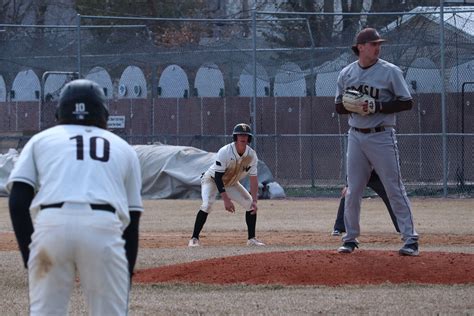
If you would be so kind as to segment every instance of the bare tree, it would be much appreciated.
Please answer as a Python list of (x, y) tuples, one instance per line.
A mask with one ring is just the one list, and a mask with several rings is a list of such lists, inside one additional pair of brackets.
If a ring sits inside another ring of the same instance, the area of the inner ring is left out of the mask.
[(0, 3), (0, 22), (6, 24), (21, 24), (23, 21), (25, 16), (29, 13), (34, 1), (30, 0), (2, 0)]

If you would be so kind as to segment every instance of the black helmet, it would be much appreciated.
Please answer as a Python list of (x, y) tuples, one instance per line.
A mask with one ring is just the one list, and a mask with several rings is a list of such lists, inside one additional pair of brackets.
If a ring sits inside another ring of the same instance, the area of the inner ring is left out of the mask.
[(241, 134), (248, 135), (248, 143), (250, 143), (252, 139), (253, 136), (251, 128), (248, 124), (242, 123), (240, 123), (236, 125), (233, 130), (233, 138), (235, 142), (237, 139), (237, 135)]
[(68, 124), (91, 125), (103, 128), (107, 128), (107, 122), (109, 114), (107, 106), (105, 102), (105, 96), (103, 91), (97, 83), (86, 79), (78, 79), (70, 82), (64, 86), (61, 92), (56, 113), (56, 118), (60, 124)]

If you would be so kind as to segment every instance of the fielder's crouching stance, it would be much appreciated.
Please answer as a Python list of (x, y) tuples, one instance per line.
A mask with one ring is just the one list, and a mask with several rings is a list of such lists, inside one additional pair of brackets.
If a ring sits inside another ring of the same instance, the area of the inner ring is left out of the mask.
[(28, 270), (30, 315), (67, 315), (69, 299), (76, 279), (75, 274), (77, 269), (87, 305), (89, 315), (126, 315), (128, 311), (128, 299), (130, 284), (138, 249), (139, 218), (143, 210), (141, 195), (141, 175), (139, 162), (135, 150), (122, 139), (107, 130), (108, 111), (102, 89), (92, 81), (79, 79), (68, 83), (62, 90), (56, 115), (59, 124), (33, 136), (23, 149), (8, 180), (7, 187), (10, 191), (9, 206), (13, 226), (25, 266)]
[[(242, 123), (236, 125), (233, 130), (233, 142), (222, 147), (216, 155), (216, 160), (211, 166), (203, 175), (201, 179), (201, 186), (202, 204), (196, 218), (193, 234), (188, 244), (189, 247), (193, 247), (200, 246), (199, 235), (205, 223), (215, 201), (218, 192), (220, 193), (226, 210), (231, 213), (235, 213), (235, 207), (232, 200), (236, 202), (246, 210), (245, 217), (248, 230), (248, 238), (247, 245), (252, 246), (264, 246), (264, 243), (255, 238), (255, 233), (257, 214), (258, 181), (257, 174), (257, 166), (258, 160), (256, 152), (248, 145), (252, 139), (252, 132), (249, 125)], [(250, 193), (238, 182), (249, 174), (250, 182)]]

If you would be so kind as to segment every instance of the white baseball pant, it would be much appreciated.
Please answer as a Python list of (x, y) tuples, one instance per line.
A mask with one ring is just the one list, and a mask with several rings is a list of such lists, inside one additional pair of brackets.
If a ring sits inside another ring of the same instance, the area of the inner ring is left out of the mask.
[[(213, 178), (205, 174), (201, 179), (201, 188), (202, 204), (200, 210), (209, 213), (212, 211), (212, 207), (216, 199), (218, 191), (215, 182)], [(252, 197), (248, 191), (238, 182), (234, 185), (225, 187), (227, 194), (232, 201), (234, 201), (245, 209), (245, 211), (250, 211), (251, 206), (252, 202)]]
[(128, 298), (130, 282), (128, 267), (122, 236), (121, 223), (116, 214), (109, 212), (92, 210), (88, 204), (81, 204), (65, 203), (62, 208), (48, 208), (40, 211), (36, 217), (28, 264), (30, 305), (30, 315), (66, 315), (70, 296), (74, 286), (76, 278), (75, 269), (79, 272), (80, 281), (89, 310), (89, 315), (126, 315), (128, 311)]

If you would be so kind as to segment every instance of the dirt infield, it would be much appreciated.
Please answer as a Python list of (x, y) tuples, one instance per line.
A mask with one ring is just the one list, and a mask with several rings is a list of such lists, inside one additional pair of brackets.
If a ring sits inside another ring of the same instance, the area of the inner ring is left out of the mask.
[(368, 250), (348, 255), (342, 255), (334, 251), (301, 251), (276, 252), (246, 255), (206, 260), (189, 263), (142, 270), (138, 271), (134, 281), (143, 283), (176, 282), (218, 284), (251, 284), (310, 285), (326, 285), (330, 286), (380, 284), (386, 283), (461, 284), (467, 284), (474, 283), (474, 255), (461, 253), (427, 252), (420, 257), (403, 257), (394, 252)]
[[(412, 199), (416, 228), (420, 235), (420, 257), (400, 257), (397, 252), (402, 244), (391, 223), (387, 212), (380, 199), (367, 199), (362, 202), (360, 248), (350, 255), (337, 254), (336, 249), (341, 243), (340, 237), (330, 236), (338, 204), (338, 199), (291, 199), (274, 201), (270, 200), (260, 201), (257, 229), (257, 237), (267, 243), (267, 247), (246, 247), (245, 213), (227, 214), (217, 202), (215, 210), (209, 217), (201, 237), (202, 247), (192, 249), (187, 246), (200, 200), (171, 200), (145, 201), (145, 211), (141, 224), (140, 248), (136, 272), (130, 298), (130, 315), (222, 314), (229, 315), (261, 314), (268, 315), (351, 314), (474, 314), (474, 231), (474, 199)], [(23, 268), (10, 223), (5, 199), (0, 199), (0, 263), (3, 281), (0, 288), (5, 295), (0, 298), (0, 310), (7, 315), (25, 314), (28, 310), (26, 272)], [(70, 315), (81, 315), (87, 313), (80, 286), (75, 289), (71, 302)]]
[[(326, 285), (330, 286), (347, 285), (393, 283), (456, 284), (465, 284), (474, 283), (474, 255), (465, 253), (423, 252), (420, 257), (414, 258), (399, 256), (397, 252), (356, 250), (354, 254), (342, 255), (334, 251), (300, 251), (270, 252), (258, 254), (235, 256), (141, 270), (137, 271), (135, 282), (148, 283), (171, 282), (218, 284), (272, 284), (295, 285)], [(339, 239), (329, 235), (308, 232), (275, 233), (264, 233), (260, 235), (267, 244), (299, 246), (315, 244), (337, 247)], [(423, 238), (423, 245), (474, 245), (474, 235), (434, 234), (425, 234)], [(188, 240), (179, 234), (171, 234), (142, 234), (141, 246), (148, 248), (172, 247), (178, 239), (183, 245)], [(238, 246), (240, 233), (213, 233), (212, 236), (202, 236), (201, 241), (208, 247), (231, 245)], [(397, 245), (400, 237), (392, 234), (364, 235), (364, 243), (381, 243)]]
[[(138, 283), (180, 282), (185, 283), (225, 284), (271, 284), (294, 285), (326, 285), (330, 286), (391, 283), (460, 284), (474, 283), (474, 254), (437, 252), (422, 252), (421, 257), (413, 258), (399, 256), (396, 251), (356, 250), (354, 254), (346, 255), (339, 254), (334, 250), (330, 251), (318, 250), (271, 252), (227, 257), (161, 267), (138, 270), (133, 280)], [(319, 234), (308, 232), (293, 232), (291, 233), (262, 233), (262, 238), (270, 245), (301, 246), (315, 244), (337, 247), (340, 239), (324, 234)], [(178, 240), (182, 246), (188, 240), (180, 233), (143, 233), (140, 239), (141, 247), (153, 249), (175, 247)], [(444, 235), (428, 234), (423, 237), (423, 245), (474, 245), (474, 235)], [(239, 233), (216, 233), (209, 237), (205, 235), (201, 238), (207, 247), (238, 246)], [(397, 235), (365, 235), (365, 243), (382, 243), (396, 245), (399, 241)], [(17, 249), (13, 233), (0, 233), (0, 251), (9, 251)]]

